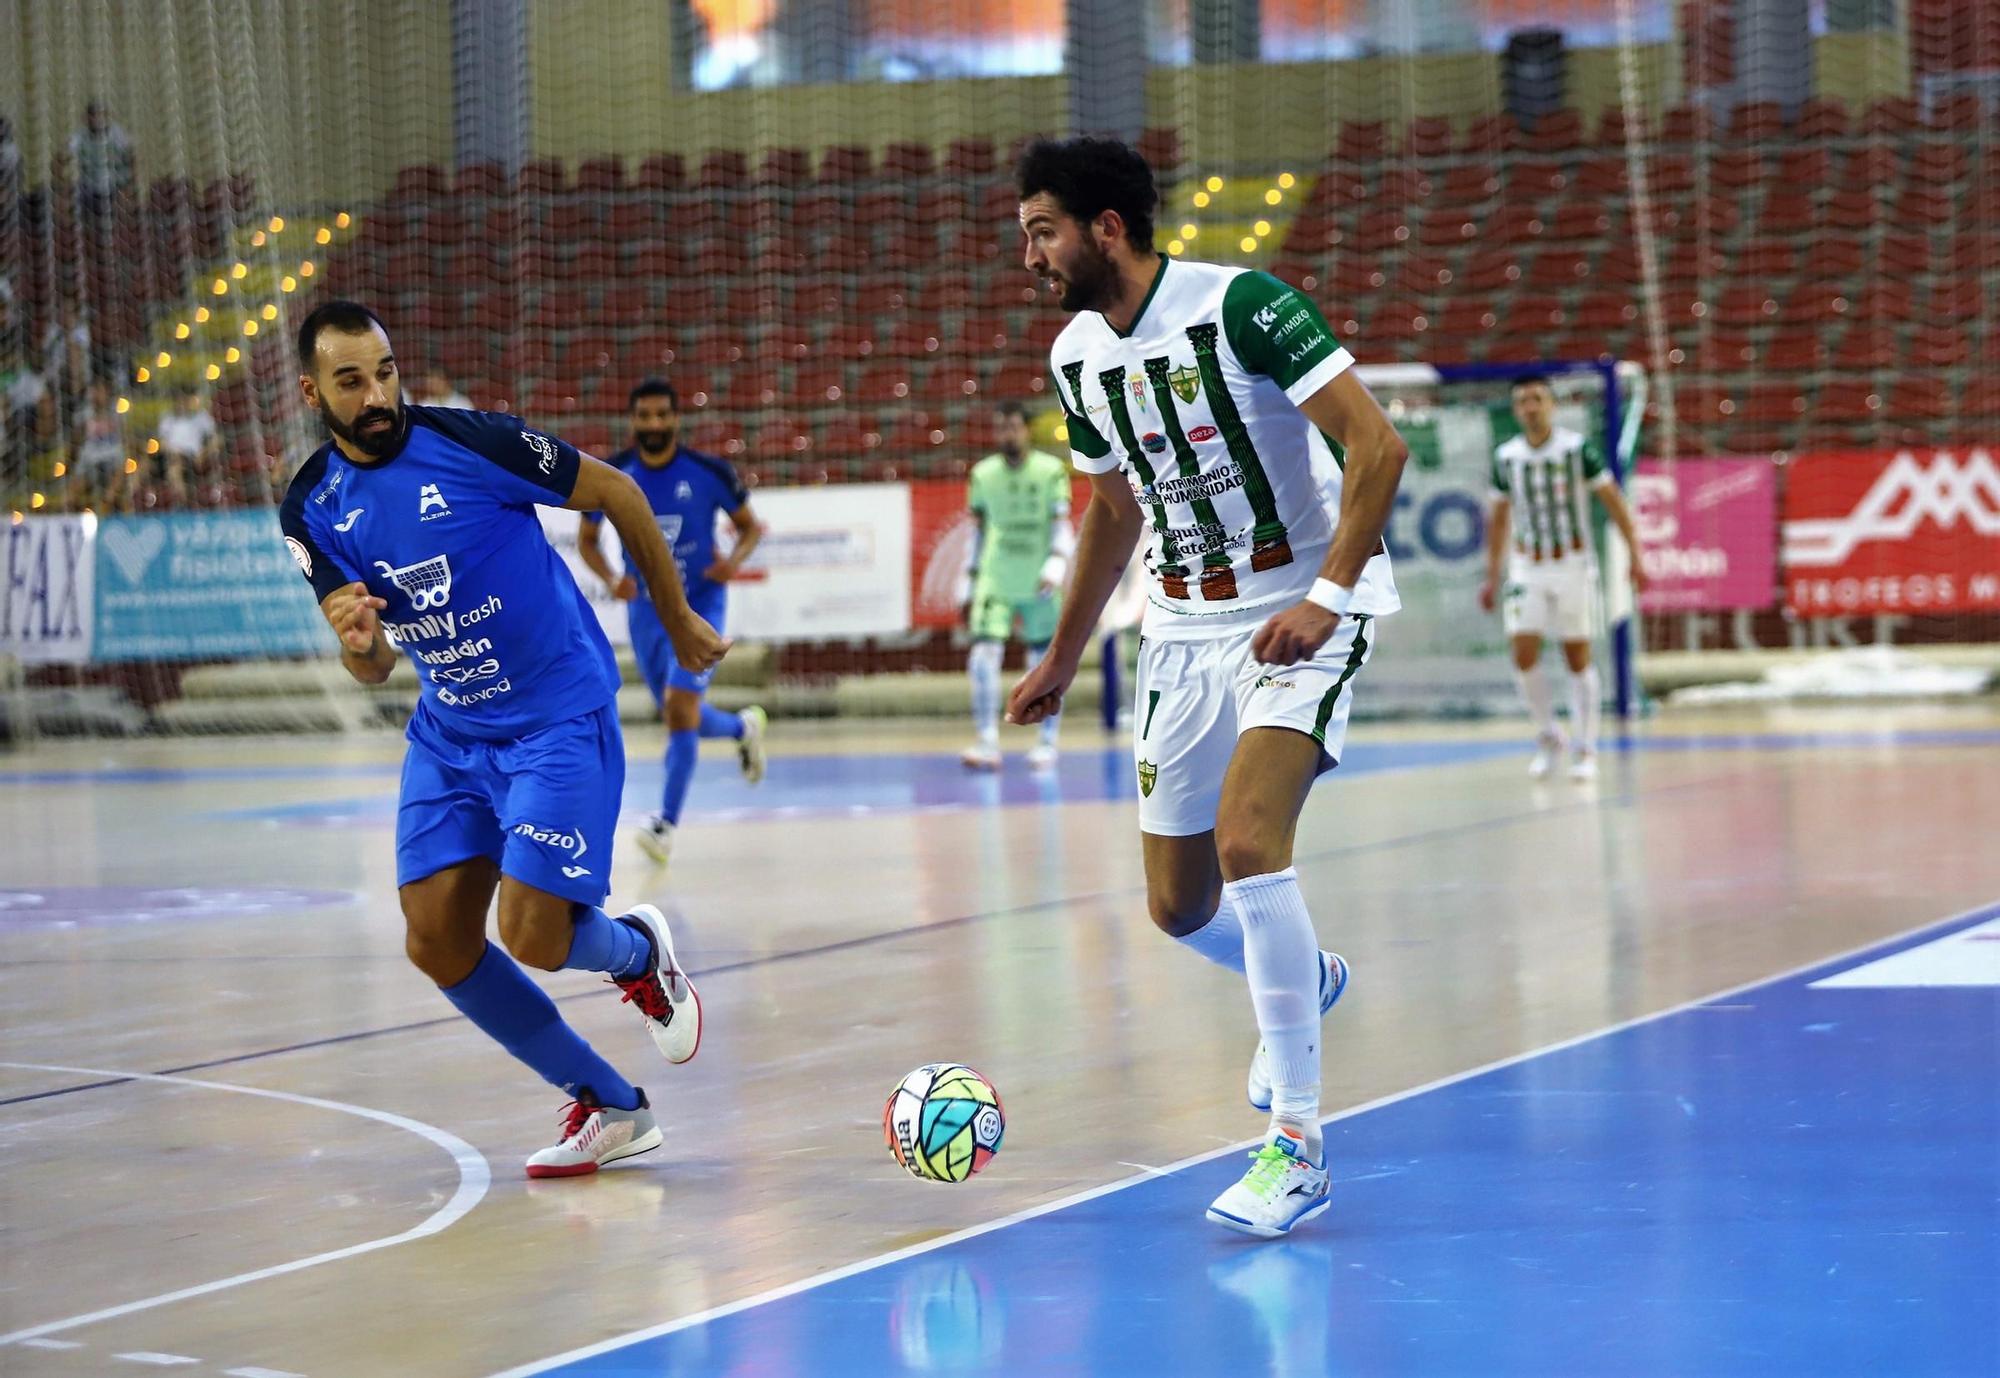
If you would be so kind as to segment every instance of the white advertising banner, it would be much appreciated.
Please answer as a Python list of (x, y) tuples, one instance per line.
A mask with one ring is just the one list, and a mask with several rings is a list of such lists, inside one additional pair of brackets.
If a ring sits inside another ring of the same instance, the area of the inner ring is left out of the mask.
[(94, 598), (94, 542), (97, 519), (90, 515), (23, 517), (5, 528), (0, 540), (0, 652), (26, 663), (85, 663), (91, 659)]
[(755, 490), (751, 506), (769, 530), (739, 582), (730, 587), (729, 633), (756, 640), (798, 640), (901, 633), (911, 627), (911, 497), (907, 483), (877, 483)]
[[(751, 507), (768, 531), (739, 580), (730, 585), (727, 632), (733, 637), (756, 640), (800, 640), (900, 633), (910, 628), (911, 501), (908, 484), (884, 483), (757, 489), (751, 493)], [(625, 605), (614, 599), (577, 556), (578, 513), (541, 507), (543, 528), (590, 600), (614, 646), (630, 640)], [(614, 571), (623, 568), (622, 545), (608, 521), (600, 527), (600, 545)], [(716, 549), (726, 552), (733, 540), (733, 526), (721, 519)]]

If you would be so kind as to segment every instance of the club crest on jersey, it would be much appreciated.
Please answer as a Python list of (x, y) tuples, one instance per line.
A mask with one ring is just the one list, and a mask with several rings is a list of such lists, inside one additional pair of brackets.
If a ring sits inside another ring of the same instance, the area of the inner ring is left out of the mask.
[(1128, 385), (1135, 404), (1142, 409), (1147, 408), (1150, 398), (1150, 389), (1147, 379), (1141, 374), (1128, 374)]
[(426, 484), (421, 487), (419, 493), (419, 515), (421, 521), (428, 521), (451, 515), (451, 510), (447, 501), (436, 484)]
[(397, 568), (379, 560), (375, 562), (376, 568), (409, 598), (413, 609), (419, 613), (448, 604), (451, 595), (452, 579), (448, 558), (440, 554), (414, 564)]
[(1200, 373), (1194, 367), (1182, 366), (1171, 371), (1167, 376), (1167, 380), (1173, 392), (1183, 403), (1192, 404), (1199, 394), (1201, 383)]
[(1158, 769), (1157, 765), (1149, 761), (1142, 760), (1137, 763), (1137, 772), (1140, 789), (1143, 796), (1150, 797), (1156, 784)]
[(292, 537), (286, 536), (285, 543), (294, 562), (309, 579), (312, 574), (312, 560), (309, 552), (303, 543)]
[(676, 483), (675, 494), (675, 500), (683, 502), (690, 501), (692, 497), (692, 487), (686, 480), (681, 480)]

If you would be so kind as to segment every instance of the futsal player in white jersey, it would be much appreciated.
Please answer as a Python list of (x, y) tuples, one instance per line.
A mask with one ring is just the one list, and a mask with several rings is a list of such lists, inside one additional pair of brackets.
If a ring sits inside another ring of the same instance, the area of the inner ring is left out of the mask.
[[(1492, 462), (1486, 579), (1479, 594), (1483, 608), (1493, 608), (1504, 554), (1508, 572), (1501, 607), (1519, 688), (1537, 731), (1537, 746), (1529, 768), (1534, 779), (1545, 778), (1568, 747), (1572, 780), (1594, 780), (1601, 688), (1591, 653), (1599, 618), (1599, 574), (1584, 491), (1594, 494), (1633, 552), (1630, 568), (1635, 593), (1645, 586), (1632, 517), (1598, 447), (1581, 433), (1555, 425), (1555, 399), (1547, 377), (1526, 374), (1511, 385), (1512, 408), (1522, 431), (1496, 448)], [(1539, 665), (1544, 638), (1559, 640), (1569, 671), (1570, 730), (1567, 741), (1555, 725), (1551, 688)]]
[(1158, 927), (1209, 960), (1246, 975), (1261, 1037), (1249, 1074), (1249, 1099), (1273, 1118), (1245, 1176), (1209, 1206), (1209, 1219), (1256, 1236), (1280, 1236), (1328, 1206), (1330, 1190), (1319, 1121), (1321, 1018), (1347, 983), (1346, 963), (1319, 948), (1291, 858), (1296, 821), (1314, 780), (1339, 761), (1357, 675), (1376, 642), (1376, 619), (1399, 606), (1382, 538), (1407, 450), (1312, 303), (1267, 273), (1168, 259), (1152, 249), (1156, 187), (1145, 161), (1120, 142), (1086, 138), (1030, 145), (1017, 177), (1026, 262), (1074, 316), (1051, 349), (1054, 388), (1065, 409), (1073, 462), (1092, 482), (1063, 613), (1048, 655), (1013, 690), (1009, 717), (1028, 724), (1057, 711), (1099, 617), (1142, 535), (1151, 582), (1137, 677), (1133, 726), (1149, 909)]

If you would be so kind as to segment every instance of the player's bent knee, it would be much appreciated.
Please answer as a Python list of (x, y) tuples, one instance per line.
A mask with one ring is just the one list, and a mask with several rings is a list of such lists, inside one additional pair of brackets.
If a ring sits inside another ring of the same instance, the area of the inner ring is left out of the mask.
[(477, 965), (484, 950), (484, 937), (470, 944), (457, 935), (439, 932), (412, 925), (406, 928), (405, 954), (412, 964), (435, 984), (442, 988), (457, 985), (468, 977)]
[(1228, 882), (1281, 871), (1292, 864), (1289, 843), (1289, 831), (1247, 823), (1241, 826), (1231, 826), (1225, 821), (1218, 826), (1216, 838), (1217, 856), (1224, 877)]
[(1219, 887), (1208, 894), (1148, 892), (1149, 916), (1156, 927), (1171, 937), (1179, 938), (1202, 928), (1214, 915), (1220, 904)]
[(546, 971), (559, 970), (567, 959), (574, 939), (571, 902), (528, 886), (509, 884), (503, 892), (499, 920), (501, 941), (510, 954), (523, 965)]
[(697, 695), (677, 690), (669, 692), (664, 708), (665, 723), (670, 731), (681, 731), (698, 730), (701, 716), (701, 698)]

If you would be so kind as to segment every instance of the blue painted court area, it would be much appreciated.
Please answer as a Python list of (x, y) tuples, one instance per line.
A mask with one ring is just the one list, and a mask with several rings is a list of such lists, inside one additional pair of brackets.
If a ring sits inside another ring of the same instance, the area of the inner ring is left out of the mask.
[(521, 1372), (603, 1375), (787, 1374), (795, 1378), (896, 1374), (1089, 1375), (1620, 1375), (1961, 1376), (2000, 1373), (2000, 987), (1811, 987), (1819, 978), (1965, 930), (2000, 913), (2000, 904), (1848, 957), (1348, 1114), (1327, 1127), (1335, 1171), (1335, 1207), (1293, 1239), (1261, 1245), (1205, 1223), (1202, 1209), (1241, 1169), (1233, 1152), (737, 1309)]

